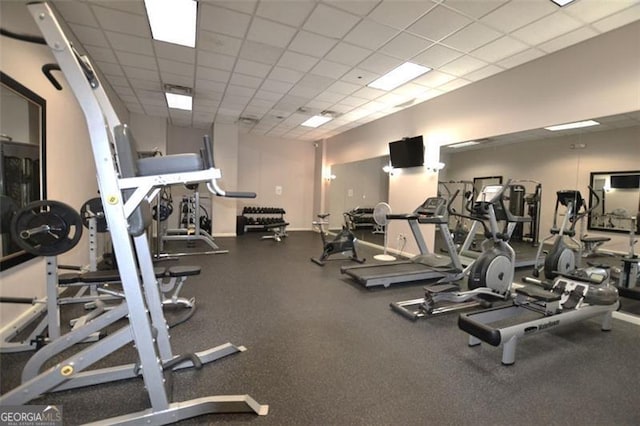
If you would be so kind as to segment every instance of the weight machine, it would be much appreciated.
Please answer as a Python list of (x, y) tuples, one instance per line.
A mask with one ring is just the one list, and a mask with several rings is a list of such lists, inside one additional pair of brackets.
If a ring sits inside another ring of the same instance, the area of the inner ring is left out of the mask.
[[(259, 404), (248, 395), (209, 396), (178, 402), (171, 402), (170, 387), (165, 377), (180, 369), (196, 368), (225, 356), (246, 350), (241, 346), (226, 344), (193, 354), (173, 355), (146, 232), (151, 220), (150, 202), (163, 186), (187, 183), (205, 183), (210, 191), (216, 195), (237, 198), (254, 198), (256, 193), (228, 192), (217, 186), (222, 173), (215, 166), (211, 140), (205, 135), (203, 155), (187, 154), (139, 159), (130, 129), (121, 123), (88, 59), (77, 52), (68, 41), (47, 3), (30, 3), (28, 7), (83, 110), (88, 126), (102, 202), (118, 264), (123, 290), (123, 302), (62, 338), (56, 339), (34, 354), (23, 370), (21, 385), (0, 396), (0, 405), (22, 405), (46, 393), (139, 377), (143, 379), (150, 405), (150, 409), (101, 420), (102, 424), (167, 424), (205, 414), (247, 412), (266, 415), (269, 406)], [(82, 350), (63, 359), (57, 359), (55, 365), (45, 370), (44, 363), (94, 333), (120, 320), (126, 321), (125, 325)], [(133, 343), (137, 356), (134, 363), (106, 368), (88, 369), (95, 363), (107, 357), (129, 343)], [(115, 142), (115, 155), (111, 143)]]
[[(214, 241), (211, 231), (211, 221), (206, 210), (200, 203), (201, 199), (197, 184), (189, 189), (193, 189), (193, 194), (183, 196), (179, 209), (179, 219), (178, 228), (168, 228), (168, 219), (172, 212), (171, 201), (167, 201), (166, 188), (157, 195), (156, 208), (157, 213), (156, 218), (156, 259), (194, 255), (225, 254), (229, 251), (221, 249)], [(166, 241), (186, 242), (187, 247), (193, 247), (198, 240), (207, 244), (212, 250), (200, 251), (190, 251), (174, 253), (166, 253), (165, 248)], [(163, 206), (166, 214), (162, 214)]]

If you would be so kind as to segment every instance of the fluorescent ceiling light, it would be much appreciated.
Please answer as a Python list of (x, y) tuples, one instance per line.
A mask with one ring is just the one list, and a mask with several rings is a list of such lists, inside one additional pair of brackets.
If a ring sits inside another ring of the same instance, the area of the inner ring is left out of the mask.
[(190, 47), (195, 47), (196, 31), (197, 1), (192, 0), (145, 0), (145, 4), (151, 28), (152, 34), (154, 39), (158, 40)]
[(464, 142), (448, 145), (449, 148), (458, 148), (471, 146), (479, 144), (479, 142), (475, 141), (466, 141), (468, 142)]
[(568, 4), (573, 2), (575, 0), (550, 0), (554, 3), (561, 7), (562, 7)]
[(315, 115), (307, 120), (301, 124), (303, 126), (315, 128), (320, 126), (332, 120), (332, 116)]
[(587, 120), (585, 121), (576, 122), (546, 127), (544, 128), (551, 131), (557, 131), (564, 130), (573, 129), (592, 126), (599, 125), (600, 123), (596, 121), (592, 120)]
[(394, 89), (423, 74), (431, 70), (431, 68), (426, 67), (409, 62), (406, 62), (368, 85), (368, 87), (389, 91)]
[(192, 111), (192, 98), (191, 96), (175, 94), (171, 93), (165, 93), (167, 101), (169, 108)]

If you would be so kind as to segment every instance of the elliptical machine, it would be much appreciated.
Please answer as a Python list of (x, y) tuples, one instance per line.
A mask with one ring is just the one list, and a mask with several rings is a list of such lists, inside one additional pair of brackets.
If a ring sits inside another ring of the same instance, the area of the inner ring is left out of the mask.
[[(549, 236), (542, 241), (538, 248), (535, 265), (532, 273), (534, 277), (539, 278), (541, 268), (546, 279), (551, 280), (560, 275), (569, 273), (579, 267), (582, 247), (581, 242), (576, 239), (576, 225), (591, 213), (600, 204), (600, 199), (590, 186), (589, 190), (595, 202), (589, 210), (579, 190), (563, 190), (557, 191), (557, 198), (554, 210), (553, 224)], [(540, 265), (543, 248), (546, 242), (555, 239), (551, 248), (544, 258), (544, 264)], [(561, 226), (557, 227), (558, 217), (558, 211), (560, 206), (566, 207)], [(573, 243), (573, 248), (567, 243), (567, 239)]]
[[(526, 223), (530, 218), (514, 215), (504, 206), (503, 194), (513, 183), (510, 181), (503, 185), (492, 185), (484, 187), (475, 201), (471, 200), (467, 204), (468, 215), (453, 212), (449, 206), (450, 215), (458, 216), (481, 223), (485, 232), (485, 239), (482, 244), (482, 253), (473, 263), (465, 268), (464, 273), (468, 275), (467, 283), (468, 291), (460, 291), (456, 284), (444, 284), (425, 287), (425, 298), (390, 303), (391, 308), (408, 319), (415, 320), (453, 311), (475, 307), (488, 307), (492, 305), (489, 298), (506, 300), (510, 297), (515, 268), (515, 252), (508, 242), (511, 229), (515, 223)], [(498, 221), (505, 221), (504, 231), (499, 229)]]
[(327, 241), (328, 232), (323, 227), (329, 223), (326, 219), (331, 213), (322, 213), (317, 215), (320, 220), (312, 222), (313, 226), (318, 228), (321, 236), (323, 247), (323, 254), (318, 258), (312, 257), (310, 260), (320, 266), (324, 266), (327, 260), (339, 260), (337, 259), (327, 259), (332, 255), (340, 253), (348, 255), (347, 259), (360, 263), (364, 263), (366, 259), (358, 257), (356, 250), (355, 244), (357, 240), (354, 234), (350, 231), (346, 225), (343, 225), (342, 229), (335, 237), (332, 241)]

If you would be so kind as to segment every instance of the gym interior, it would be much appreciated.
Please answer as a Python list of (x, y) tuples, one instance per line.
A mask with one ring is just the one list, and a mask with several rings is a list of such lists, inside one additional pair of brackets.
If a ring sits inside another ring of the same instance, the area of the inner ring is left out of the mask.
[[(197, 2), (195, 48), (153, 39), (145, 1), (92, 1), (0, 2), (2, 249), (0, 260), (0, 411), (4, 416), (52, 406), (63, 424), (333, 424), (337, 425), (438, 424), (639, 424), (640, 286), (637, 236), (640, 232), (640, 4), (636, 1), (574, 1), (562, 7), (550, 0), (517, 1), (257, 0)], [(392, 89), (374, 88), (376, 80), (405, 62), (429, 68)], [(164, 93), (191, 95), (192, 111), (169, 107)], [(591, 126), (549, 131), (548, 127), (584, 121)], [(410, 147), (415, 149), (402, 158), (389, 145)], [(316, 115), (325, 122), (314, 128), (302, 124)], [(402, 272), (374, 272), (397, 264)]]

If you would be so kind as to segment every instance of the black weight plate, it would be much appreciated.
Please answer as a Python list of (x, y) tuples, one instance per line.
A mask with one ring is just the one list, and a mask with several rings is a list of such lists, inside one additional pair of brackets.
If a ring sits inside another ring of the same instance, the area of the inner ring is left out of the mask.
[(96, 221), (96, 228), (97, 232), (102, 233), (107, 232), (108, 228), (106, 219), (102, 203), (101, 198), (97, 197), (88, 200), (81, 206), (80, 213), (82, 220), (83, 225), (87, 228), (89, 228), (89, 222), (90, 218), (95, 217)]
[(31, 203), (16, 213), (11, 221), (11, 231), (13, 239), (22, 249), (37, 256), (54, 256), (65, 252), (76, 246), (82, 235), (82, 220), (79, 214), (71, 207), (61, 202), (50, 200), (42, 200)]

